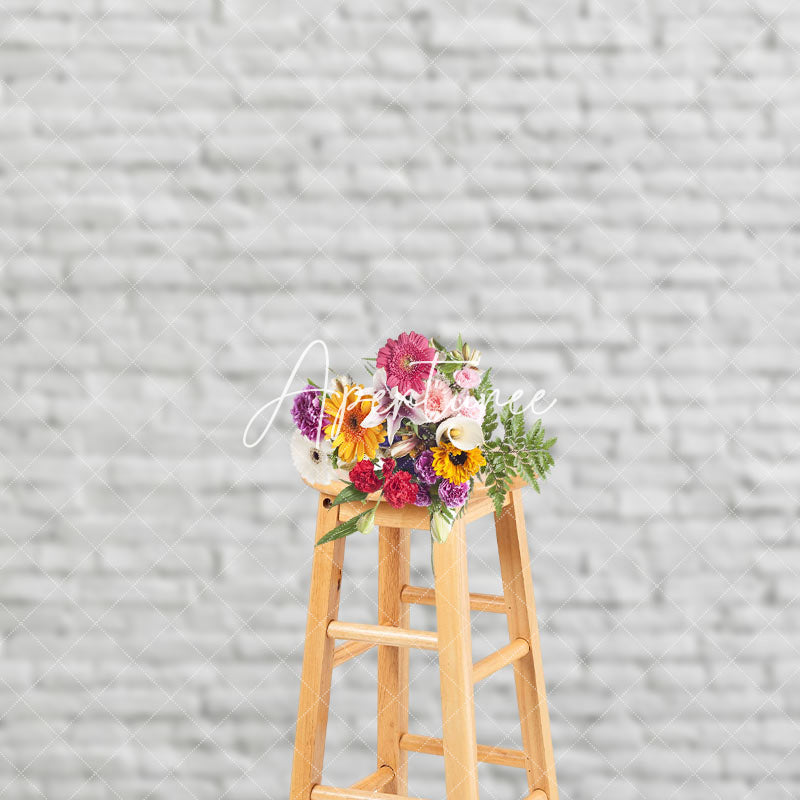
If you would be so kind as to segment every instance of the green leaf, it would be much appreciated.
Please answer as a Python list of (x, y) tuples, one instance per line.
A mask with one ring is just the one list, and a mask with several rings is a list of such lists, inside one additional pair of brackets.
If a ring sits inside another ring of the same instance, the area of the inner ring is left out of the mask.
[(358, 517), (354, 517), (346, 522), (343, 522), (327, 533), (317, 542), (317, 546), (331, 542), (335, 539), (340, 539), (344, 536), (348, 536), (358, 530)]
[(491, 378), (491, 368), (485, 371), (482, 376), (478, 386), (475, 391), (476, 397), (483, 401), (485, 408), (485, 414), (482, 426), (483, 435), (486, 441), (490, 440), (497, 426), (497, 416), (493, 394), (493, 388)]
[(483, 374), (476, 390), (476, 395), (480, 397), (488, 393), (492, 390), (491, 377), (491, 368), (488, 368)]
[(516, 446), (520, 448), (524, 447), (525, 427), (524, 415), (521, 412), (513, 416), (512, 423), (512, 432)]
[(332, 506), (336, 506), (346, 502), (363, 501), (368, 497), (368, 493), (359, 490), (352, 484), (348, 484), (336, 497), (331, 504)]
[(486, 410), (484, 420), (482, 426), (482, 430), (485, 440), (490, 440), (496, 430), (498, 421), (494, 403), (490, 396), (487, 395), (485, 399), (486, 403)]
[(370, 513), (371, 509), (368, 510), (349, 520), (338, 525), (322, 537), (316, 544), (318, 546), (354, 533), (357, 529), (359, 519), (366, 514)]
[(450, 380), (452, 380), (456, 371), (458, 371), (461, 367), (461, 365), (456, 363), (437, 363), (437, 371), (446, 377)]
[(503, 485), (497, 484), (489, 491), (489, 495), (493, 502), (495, 511), (498, 516), (502, 513), (503, 504), (506, 494), (506, 490)]

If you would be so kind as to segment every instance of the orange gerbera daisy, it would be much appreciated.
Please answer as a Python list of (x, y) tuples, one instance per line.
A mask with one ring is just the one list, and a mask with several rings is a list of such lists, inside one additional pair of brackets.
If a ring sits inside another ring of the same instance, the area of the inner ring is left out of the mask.
[(365, 457), (374, 458), (379, 444), (385, 438), (385, 424), (367, 428), (361, 426), (361, 422), (367, 417), (373, 407), (373, 399), (371, 395), (363, 394), (364, 387), (360, 385), (344, 386), (343, 392), (337, 391), (326, 398), (324, 411), (331, 421), (325, 426), (325, 433), (338, 453), (338, 457), (341, 462), (347, 463), (360, 460)]

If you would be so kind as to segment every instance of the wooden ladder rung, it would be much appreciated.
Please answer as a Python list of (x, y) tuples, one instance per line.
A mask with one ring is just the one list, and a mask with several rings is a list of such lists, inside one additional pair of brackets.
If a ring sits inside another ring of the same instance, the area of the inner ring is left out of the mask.
[[(504, 597), (486, 594), (470, 593), (470, 610), (503, 614), (507, 612)], [(435, 593), (434, 589), (405, 585), (400, 593), (402, 601), (409, 604), (417, 604), (435, 606)]]
[(335, 620), (328, 623), (327, 634), (329, 638), (372, 643), (374, 645), (385, 645), (399, 647), (412, 647), (431, 650), (436, 650), (438, 646), (438, 638), (435, 632), (399, 628), (391, 626), (351, 623)]
[(527, 655), (530, 651), (530, 644), (524, 639), (518, 638), (473, 665), (473, 683), (477, 683), (507, 665)]
[(353, 784), (350, 789), (374, 792), (379, 792), (383, 790), (395, 776), (394, 770), (391, 767), (384, 765), (370, 775), (358, 782)]
[[(524, 769), (527, 767), (527, 755), (522, 751), (483, 745), (478, 744), (477, 748), (478, 754), (478, 761), (488, 763)], [(400, 748), (405, 751), (422, 753), (442, 756), (444, 752), (443, 741), (439, 738), (410, 734), (403, 734), (400, 739)], [(538, 797), (532, 800), (540, 800)]]
[(333, 666), (336, 667), (363, 653), (372, 649), (375, 645), (368, 642), (360, 642), (352, 641), (335, 648), (334, 653)]
[(311, 800), (421, 800), (418, 798), (412, 798), (393, 794), (389, 794), (365, 790), (360, 790), (349, 788), (338, 788), (329, 786), (315, 785), (311, 792)]

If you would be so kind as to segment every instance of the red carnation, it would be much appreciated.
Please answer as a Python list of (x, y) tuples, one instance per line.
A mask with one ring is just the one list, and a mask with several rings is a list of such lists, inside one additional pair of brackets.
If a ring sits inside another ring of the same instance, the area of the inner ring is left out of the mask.
[(413, 483), (411, 474), (405, 471), (399, 471), (394, 473), (386, 479), (384, 490), (384, 497), (393, 507), (398, 509), (415, 501), (417, 496), (417, 485)]
[(368, 493), (376, 491), (381, 487), (382, 481), (375, 473), (374, 465), (371, 461), (364, 459), (357, 463), (349, 472), (349, 478), (358, 490)]
[(390, 476), (394, 472), (396, 465), (396, 461), (392, 458), (385, 458), (382, 462), (382, 467), (381, 467), (383, 476), (386, 477)]

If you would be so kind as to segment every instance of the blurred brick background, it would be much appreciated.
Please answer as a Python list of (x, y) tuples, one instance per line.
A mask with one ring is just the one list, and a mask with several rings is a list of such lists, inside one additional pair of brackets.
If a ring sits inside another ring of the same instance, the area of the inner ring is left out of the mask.
[[(257, 451), (243, 449), (240, 435), (252, 412), (279, 392), (297, 356), (312, 337), (328, 341), (336, 368), (352, 371), (390, 335), (410, 329), (478, 344), (506, 390), (545, 388), (560, 401), (545, 421), (559, 437), (559, 464), (543, 495), (526, 499), (562, 799), (796, 800), (800, 795), (800, 640), (798, 503), (800, 171), (800, 7), (786, 0), (340, 0), (5, 0), (0, 15), (0, 379), (0, 520), (0, 796), (9, 800), (280, 800), (288, 791), (315, 501), (288, 466), (288, 414)], [(365, 656), (337, 673), (328, 757), (330, 781), (347, 784), (374, 769), (374, 661)], [(349, 540), (343, 616), (374, 621), (375, 537)], [(480, 741), (509, 745), (517, 739), (512, 679), (500, 673), (478, 691)], [(413, 729), (437, 732), (438, 686), (435, 660), (413, 656)], [(491, 532), (479, 526), (471, 533), (473, 590), (499, 589)], [(438, 759), (414, 756), (411, 792), (435, 800), (444, 796)], [(486, 799), (523, 796), (522, 776), (495, 766), (481, 772)], [(475, 618), (476, 658), (504, 639), (497, 618)], [(423, 533), (413, 551), (418, 583), (431, 581)], [(416, 609), (415, 625), (434, 624), (428, 609)], [(321, 361), (312, 358), (303, 374), (320, 375)]]

